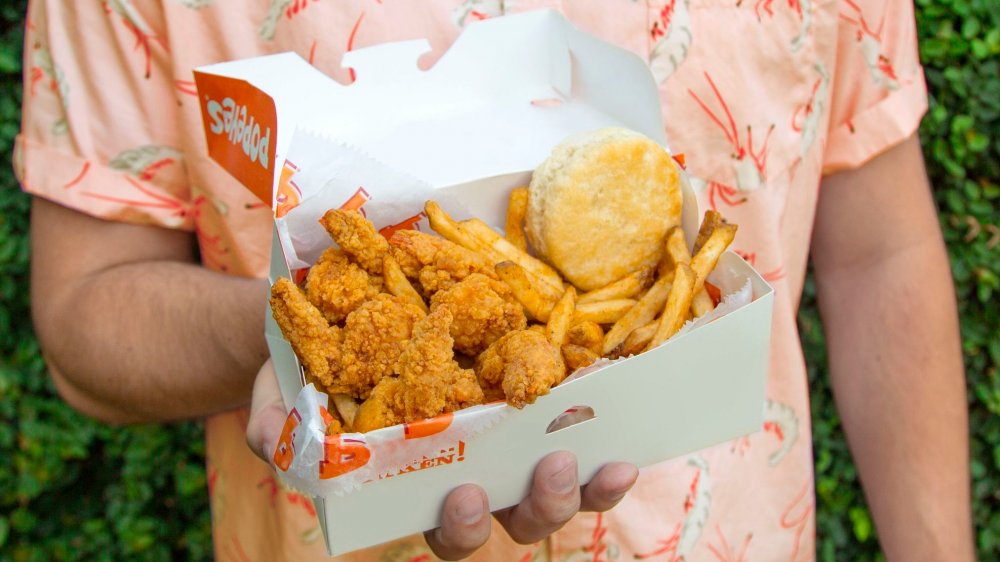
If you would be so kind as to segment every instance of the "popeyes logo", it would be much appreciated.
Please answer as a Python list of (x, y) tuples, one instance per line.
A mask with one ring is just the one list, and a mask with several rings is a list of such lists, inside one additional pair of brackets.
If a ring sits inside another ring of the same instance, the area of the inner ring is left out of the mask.
[(268, 205), (272, 205), (272, 190), (275, 183), (274, 162), (277, 137), (276, 109), (272, 98), (246, 81), (227, 77), (195, 72), (195, 80), (201, 102), (202, 115), (209, 155), (231, 174)]
[(231, 97), (226, 97), (220, 102), (210, 98), (206, 104), (206, 110), (210, 120), (209, 130), (216, 135), (225, 135), (230, 143), (239, 147), (251, 162), (258, 162), (266, 171), (269, 167), (269, 156), (268, 151), (271, 141), (271, 128), (266, 126), (262, 131), (260, 123), (256, 122), (253, 115), (248, 115), (247, 106), (238, 104)]

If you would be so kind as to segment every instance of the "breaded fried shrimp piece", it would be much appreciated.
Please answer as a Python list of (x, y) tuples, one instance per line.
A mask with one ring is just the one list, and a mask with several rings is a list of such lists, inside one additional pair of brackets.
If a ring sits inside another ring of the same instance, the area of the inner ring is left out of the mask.
[(359, 408), (353, 424), (353, 430), (362, 433), (403, 423), (401, 391), (402, 385), (397, 377), (384, 377), (374, 388), (367, 399)]
[(419, 281), (425, 296), (429, 297), (440, 290), (446, 289), (473, 273), (480, 273), (491, 278), (498, 279), (492, 265), (485, 257), (442, 238), (414, 230), (400, 230), (388, 242), (406, 256), (396, 258), (405, 274)]
[(495, 389), (501, 388), (509, 405), (520, 408), (535, 401), (537, 397), (548, 393), (550, 389), (565, 378), (565, 367), (561, 354), (561, 350), (550, 342), (542, 332), (528, 329), (510, 332), (498, 340), (477, 358), (475, 370), (487, 396), (496, 396)]
[(308, 375), (329, 390), (338, 388), (334, 381), (336, 367), (339, 363), (339, 349), (342, 336), (336, 326), (330, 326), (319, 310), (308, 301), (303, 291), (288, 279), (280, 278), (272, 285), (270, 301), (273, 317), (303, 365)]
[(381, 292), (383, 283), (381, 276), (372, 276), (349, 260), (348, 256), (340, 249), (332, 247), (325, 251), (310, 269), (306, 281), (306, 294), (310, 302), (317, 307), (331, 325), (343, 322), (347, 315), (367, 300)]
[(342, 333), (342, 342), (340, 346), (340, 368), (337, 378), (338, 384), (347, 389), (347, 393), (357, 398), (365, 399), (376, 384), (384, 377), (391, 374), (398, 358), (412, 334), (413, 326), (425, 315), (420, 308), (402, 298), (382, 293), (367, 301), (348, 315)]
[(405, 421), (410, 422), (432, 417), (482, 403), (484, 397), (473, 370), (461, 368), (454, 359), (453, 340), (450, 334), (451, 314), (447, 308), (438, 308), (414, 326), (413, 336), (400, 356), (396, 367), (402, 387), (403, 412)]
[(485, 398), (473, 371), (461, 368), (454, 360), (452, 339), (449, 333), (451, 317), (447, 309), (441, 308), (426, 316), (414, 327), (412, 337), (406, 344), (394, 369), (399, 376), (387, 376), (382, 378), (359, 409), (354, 422), (354, 431), (364, 432), (393, 425), (426, 419), (482, 403)]
[(506, 284), (477, 273), (472, 273), (449, 288), (435, 293), (431, 300), (431, 311), (446, 307), (452, 315), (451, 334), (455, 341), (454, 346), (455, 350), (468, 355), (478, 355), (496, 340), (512, 330), (526, 329), (527, 321), (520, 303), (515, 300)]
[(357, 211), (351, 210), (347, 211), (336, 209), (331, 209), (325, 213), (320, 222), (340, 248), (353, 259), (363, 270), (372, 275), (381, 276), (383, 269), (383, 259), (389, 252), (388, 243), (384, 237), (377, 232), (371, 222)]

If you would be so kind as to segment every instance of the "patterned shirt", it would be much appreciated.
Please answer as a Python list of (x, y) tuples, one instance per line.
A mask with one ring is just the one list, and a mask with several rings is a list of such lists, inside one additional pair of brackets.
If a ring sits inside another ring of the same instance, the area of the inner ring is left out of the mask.
[[(858, 166), (914, 132), (926, 107), (926, 91), (917, 55), (913, 9), (909, 0), (381, 0), (111, 0), (84, 2), (31, 1), (26, 32), (23, 126), (14, 161), (24, 190), (96, 217), (195, 232), (205, 267), (243, 277), (266, 274), (272, 212), (208, 158), (191, 69), (204, 64), (292, 50), (340, 82), (351, 82), (353, 74), (339, 65), (343, 52), (382, 42), (426, 38), (434, 50), (423, 62), (431, 65), (465, 27), (476, 20), (537, 8), (556, 8), (582, 29), (632, 51), (647, 61), (659, 84), (665, 127), (672, 149), (685, 154), (703, 208), (715, 208), (741, 226), (734, 247), (776, 287), (766, 421), (756, 434), (644, 469), (635, 488), (614, 510), (604, 514), (579, 514), (562, 530), (538, 545), (516, 546), (499, 526), (474, 560), (582, 560), (793, 561), (814, 559), (814, 505), (807, 379), (795, 318), (803, 283), (821, 175)], [(246, 410), (213, 416), (206, 423), (208, 481), (217, 561), (232, 562), (324, 559), (326, 554), (311, 500), (281, 486), (268, 466), (255, 458), (245, 445)], [(429, 560), (434, 557), (418, 535), (346, 557), (342, 560)]]

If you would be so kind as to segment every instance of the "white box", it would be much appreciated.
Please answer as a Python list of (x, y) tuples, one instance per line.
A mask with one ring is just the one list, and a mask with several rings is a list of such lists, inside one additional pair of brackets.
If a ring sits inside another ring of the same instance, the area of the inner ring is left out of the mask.
[[(632, 128), (665, 145), (658, 92), (646, 64), (635, 55), (577, 30), (558, 14), (544, 10), (471, 24), (433, 68), (422, 72), (415, 62), (429, 48), (424, 41), (395, 42), (345, 54), (343, 64), (356, 70), (357, 82), (345, 87), (326, 77), (292, 53), (202, 67), (195, 72), (211, 157), (277, 210), (288, 203), (286, 197), (306, 199), (316, 194), (287, 192), (291, 167), (283, 164), (295, 137), (312, 136), (413, 179), (413, 188), (402, 195), (420, 197), (426, 190), (459, 220), (474, 215), (495, 226), (502, 225), (507, 192), (530, 179), (530, 173), (568, 134), (610, 125)], [(375, 478), (349, 491), (325, 492), (315, 499), (330, 555), (348, 552), (435, 527), (446, 494), (460, 483), (474, 483), (486, 489), (492, 509), (514, 505), (526, 495), (536, 462), (551, 451), (570, 450), (578, 457), (581, 482), (587, 482), (605, 462), (625, 461), (644, 466), (688, 453), (761, 429), (770, 349), (773, 290), (752, 268), (732, 252), (725, 253), (717, 269), (750, 281), (753, 301), (716, 320), (675, 337), (655, 350), (619, 361), (561, 385), (520, 411), (505, 405), (485, 407), (503, 411), (499, 421), (448, 451), (431, 441), (395, 478)], [(287, 408), (291, 409), (304, 383), (298, 362), (269, 313), (266, 336)], [(288, 217), (275, 218), (270, 279), (291, 275), (315, 253), (288, 234)], [(591, 407), (596, 417), (550, 434), (545, 431), (562, 412), (577, 406)], [(698, 218), (694, 196), (686, 190), (684, 227), (692, 241)], [(394, 216), (393, 197), (364, 204), (378, 216)]]

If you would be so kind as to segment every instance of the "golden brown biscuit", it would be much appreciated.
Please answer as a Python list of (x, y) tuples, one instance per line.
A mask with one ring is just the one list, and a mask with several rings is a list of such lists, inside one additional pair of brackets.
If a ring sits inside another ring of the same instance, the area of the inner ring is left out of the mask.
[(570, 137), (554, 148), (551, 156), (536, 169), (529, 188), (526, 233), (534, 249), (583, 292), (596, 289), (638, 270), (656, 265), (662, 255), (664, 238), (668, 229), (680, 224), (682, 196), (678, 166), (664, 149), (647, 137), (624, 128), (606, 128)]

